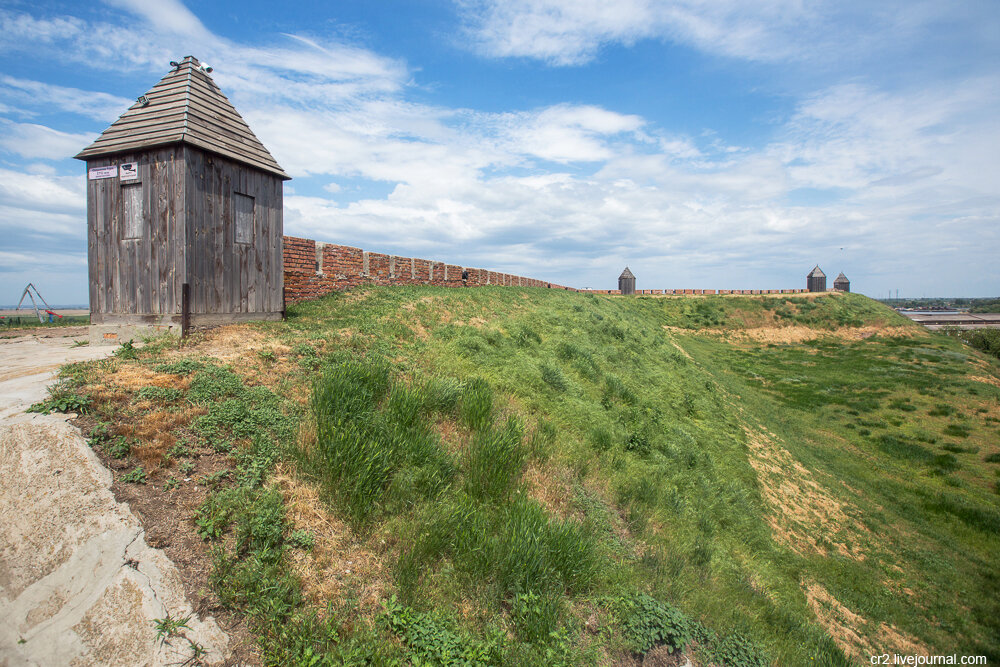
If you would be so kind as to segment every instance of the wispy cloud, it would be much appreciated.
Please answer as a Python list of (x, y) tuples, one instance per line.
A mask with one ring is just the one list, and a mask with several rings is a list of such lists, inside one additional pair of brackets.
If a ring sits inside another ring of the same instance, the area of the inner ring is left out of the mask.
[(0, 75), (0, 94), (9, 102), (15, 102), (22, 114), (33, 115), (31, 110), (43, 107), (53, 108), (82, 115), (92, 119), (109, 123), (115, 119), (132, 103), (130, 99), (102, 92), (85, 90), (18, 78)]
[[(557, 66), (581, 65), (595, 58), (603, 47), (613, 44), (631, 45), (642, 39), (670, 40), (715, 55), (761, 62), (805, 61), (811, 64), (855, 62), (875, 54), (908, 49), (927, 37), (929, 30), (944, 32), (957, 20), (970, 26), (997, 26), (996, 13), (984, 5), (973, 3), (944, 4), (921, 0), (893, 0), (876, 4), (849, 0), (764, 0), (750, 3), (739, 0), (620, 0), (612, 4), (595, 0), (455, 0), (465, 18), (466, 33), (479, 53), (492, 57), (522, 57), (538, 59)], [(978, 41), (989, 42), (985, 30)]]
[(46, 159), (59, 160), (71, 157), (96, 138), (96, 135), (85, 133), (68, 133), (42, 125), (26, 123), (16, 123), (0, 120), (0, 148), (29, 159)]

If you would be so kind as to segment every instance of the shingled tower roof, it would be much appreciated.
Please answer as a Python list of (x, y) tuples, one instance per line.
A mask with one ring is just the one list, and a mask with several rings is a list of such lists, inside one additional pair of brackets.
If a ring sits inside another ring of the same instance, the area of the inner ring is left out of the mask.
[(93, 143), (74, 157), (83, 160), (98, 156), (139, 150), (177, 143), (185, 143), (276, 175), (286, 180), (290, 178), (256, 136), (195, 57), (187, 56), (143, 97), (126, 111)]
[(825, 278), (826, 276), (824, 272), (817, 265), (808, 275), (807, 277), (820, 277)]
[(623, 279), (624, 278), (635, 278), (635, 277), (627, 266), (622, 273), (619, 278), (619, 280)]
[(848, 281), (848, 280), (844, 273), (840, 271), (840, 273), (835, 280), (835, 282)]

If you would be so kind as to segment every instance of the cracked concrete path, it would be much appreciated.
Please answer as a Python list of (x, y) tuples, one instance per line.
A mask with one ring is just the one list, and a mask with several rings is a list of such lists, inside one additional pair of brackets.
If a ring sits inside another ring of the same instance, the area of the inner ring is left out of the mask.
[[(0, 667), (20, 665), (189, 665), (195, 651), (192, 642), (206, 650), (200, 661), (206, 664), (223, 663), (228, 656), (228, 639), (211, 617), (199, 621), (188, 603), (176, 568), (161, 551), (147, 546), (141, 524), (125, 504), (116, 501), (110, 489), (112, 478), (77, 430), (66, 422), (69, 416), (26, 414), (23, 410), (45, 397), (60, 364), (106, 356), (113, 348), (73, 347), (73, 334), (48, 339), (31, 336), (0, 340)], [(187, 629), (163, 643), (157, 641), (154, 620), (169, 615), (173, 618), (191, 617)]]

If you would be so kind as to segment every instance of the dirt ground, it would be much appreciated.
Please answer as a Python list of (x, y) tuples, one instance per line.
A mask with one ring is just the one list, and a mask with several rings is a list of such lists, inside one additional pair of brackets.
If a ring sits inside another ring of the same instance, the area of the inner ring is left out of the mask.
[[(46, 386), (53, 382), (58, 367), (64, 363), (106, 356), (112, 349), (75, 345), (87, 335), (85, 327), (52, 329), (0, 339), (0, 505), (0, 619), (0, 665), (188, 665), (198, 646), (205, 652), (201, 659), (204, 664), (221, 664), (231, 656), (230, 640), (211, 616), (198, 617), (188, 601), (178, 570), (165, 554), (147, 543), (145, 528), (126, 504), (118, 502), (111, 491), (112, 476), (69, 421), (73, 415), (25, 414), (24, 409), (46, 397)], [(154, 620), (169, 616), (175, 619), (190, 617), (184, 630), (159, 642)]]

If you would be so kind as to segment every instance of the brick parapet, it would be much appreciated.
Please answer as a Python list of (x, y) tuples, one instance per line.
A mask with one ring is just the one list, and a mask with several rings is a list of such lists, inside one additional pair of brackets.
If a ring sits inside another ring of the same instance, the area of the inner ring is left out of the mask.
[[(620, 295), (620, 290), (581, 290), (537, 279), (483, 269), (450, 264), (429, 260), (370, 252), (354, 247), (320, 242), (310, 239), (286, 236), (283, 240), (284, 279), (286, 304), (317, 298), (334, 291), (344, 290), (364, 284), (397, 285), (433, 285), (453, 287), (502, 286), (551, 288), (593, 294)], [(799, 294), (807, 289), (763, 290), (661, 289), (636, 290), (640, 295), (701, 295), (724, 294), (742, 295), (759, 294)]]
[(286, 304), (317, 298), (334, 291), (344, 290), (364, 284), (397, 285), (433, 285), (453, 287), (478, 286), (502, 286), (570, 288), (516, 275), (422, 259), (365, 251), (360, 248), (320, 242), (310, 239), (286, 236), (283, 240), (285, 299)]

